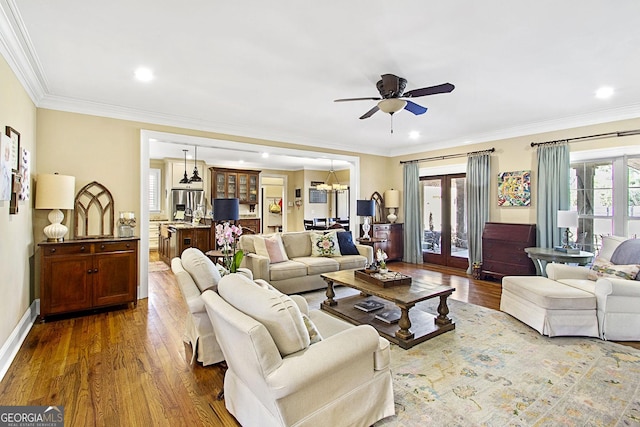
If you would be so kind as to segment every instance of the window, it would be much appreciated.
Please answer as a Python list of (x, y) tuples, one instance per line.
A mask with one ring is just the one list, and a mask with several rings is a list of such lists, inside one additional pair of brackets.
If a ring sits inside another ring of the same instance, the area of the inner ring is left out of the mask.
[(640, 233), (640, 158), (618, 157), (620, 158), (575, 162), (571, 163), (570, 192), (570, 209), (579, 212), (579, 223), (578, 230), (571, 230), (578, 233), (573, 238), (587, 251), (596, 251), (600, 245), (600, 236), (611, 234), (630, 237)]
[(149, 208), (150, 212), (161, 212), (160, 203), (160, 185), (161, 169), (151, 168), (149, 170)]

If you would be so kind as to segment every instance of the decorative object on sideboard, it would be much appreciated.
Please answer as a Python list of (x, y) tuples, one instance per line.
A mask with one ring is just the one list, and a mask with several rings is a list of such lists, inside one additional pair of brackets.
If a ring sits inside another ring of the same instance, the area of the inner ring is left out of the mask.
[(68, 233), (68, 228), (62, 224), (64, 216), (62, 209), (74, 209), (75, 176), (61, 175), (57, 174), (40, 174), (37, 181), (35, 207), (37, 209), (52, 209), (48, 216), (50, 223), (43, 231), (49, 242), (59, 242), (64, 241), (64, 236)]
[(94, 181), (84, 186), (76, 195), (75, 200), (75, 239), (88, 239), (114, 237), (115, 212), (114, 201), (110, 191), (100, 183)]
[(579, 224), (578, 213), (577, 211), (571, 211), (557, 210), (557, 225), (559, 229), (565, 228), (563, 241), (561, 246), (554, 247), (554, 249), (562, 252), (573, 253), (580, 253), (579, 249), (575, 248), (571, 241), (573, 234), (570, 230), (570, 228), (577, 228)]
[(202, 182), (202, 178), (199, 175), (197, 167), (197, 146), (194, 146), (195, 155), (194, 168), (193, 173), (191, 177), (188, 182), (190, 183), (197, 182)]
[(362, 239), (371, 239), (369, 232), (371, 228), (369, 221), (369, 217), (375, 216), (375, 204), (374, 200), (357, 200), (357, 216), (364, 216), (364, 222), (362, 226), (363, 234)]
[(134, 229), (136, 222), (135, 213), (131, 211), (122, 211), (119, 213), (118, 226), (118, 237), (134, 237)]
[(385, 207), (389, 209), (389, 213), (387, 216), (387, 220), (391, 223), (395, 223), (397, 219), (396, 209), (400, 207), (400, 194), (399, 190), (391, 189), (384, 192), (384, 201)]
[(383, 197), (379, 192), (375, 191), (371, 196), (371, 200), (373, 200), (375, 204), (375, 208), (372, 220), (373, 223), (386, 223), (386, 216), (384, 215), (385, 209), (385, 201)]

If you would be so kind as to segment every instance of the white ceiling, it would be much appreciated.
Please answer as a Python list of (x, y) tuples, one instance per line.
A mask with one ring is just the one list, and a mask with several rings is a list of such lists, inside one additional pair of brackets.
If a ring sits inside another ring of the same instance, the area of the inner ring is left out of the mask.
[[(0, 0), (5, 16), (0, 17), (3, 51), (39, 107), (87, 113), (327, 148), (390, 156), (640, 116), (640, 25), (640, 0), (578, 0), (462, 1), (410, 0), (399, 2), (368, 0), (309, 2), (248, 0), (244, 2), (140, 0), (83, 1), (79, 0)], [(420, 117), (403, 110), (394, 115), (394, 135), (390, 134), (390, 115), (380, 112), (365, 120), (357, 119), (376, 104), (372, 101), (333, 103), (336, 98), (379, 96), (374, 83), (386, 72), (408, 79), (407, 90), (449, 82), (456, 86), (454, 92), (413, 99), (430, 110)], [(146, 65), (155, 73), (155, 80), (142, 84), (133, 78), (135, 68)], [(615, 88), (615, 96), (606, 100), (595, 99), (594, 91), (605, 84)], [(410, 131), (421, 132), (418, 140), (408, 138)]]

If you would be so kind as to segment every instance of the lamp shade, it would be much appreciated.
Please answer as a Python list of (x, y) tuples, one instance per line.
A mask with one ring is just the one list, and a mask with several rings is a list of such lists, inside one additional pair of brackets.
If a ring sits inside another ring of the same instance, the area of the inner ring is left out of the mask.
[(213, 208), (213, 219), (216, 221), (235, 220), (239, 219), (239, 198), (220, 198), (218, 199), (214, 199), (212, 204)]
[(375, 200), (357, 200), (357, 216), (363, 216), (370, 217), (375, 215)]
[(400, 207), (400, 190), (391, 189), (387, 190), (384, 194), (384, 201), (385, 207), (390, 208), (396, 208)]
[(56, 174), (39, 174), (37, 180), (35, 209), (73, 209), (75, 201), (75, 177)]
[(560, 228), (574, 228), (578, 226), (578, 211), (567, 211), (559, 210), (557, 213), (557, 226)]

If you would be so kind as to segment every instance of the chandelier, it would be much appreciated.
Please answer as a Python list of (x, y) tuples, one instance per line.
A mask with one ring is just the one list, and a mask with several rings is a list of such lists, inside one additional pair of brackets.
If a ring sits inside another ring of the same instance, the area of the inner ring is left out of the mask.
[[(341, 185), (335, 173), (333, 166), (333, 160), (331, 160), (331, 167), (328, 175), (324, 183), (316, 185), (316, 190), (328, 192), (343, 192), (348, 189), (348, 185), (342, 184)], [(332, 185), (327, 183), (331, 181), (335, 182)], [(333, 181), (331, 178), (333, 175)]]

